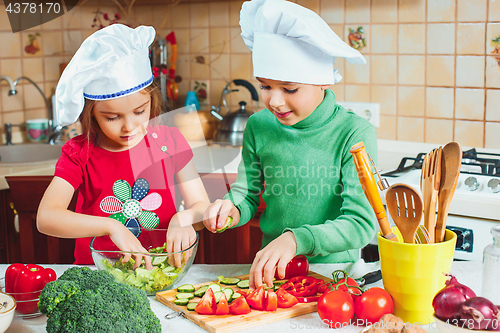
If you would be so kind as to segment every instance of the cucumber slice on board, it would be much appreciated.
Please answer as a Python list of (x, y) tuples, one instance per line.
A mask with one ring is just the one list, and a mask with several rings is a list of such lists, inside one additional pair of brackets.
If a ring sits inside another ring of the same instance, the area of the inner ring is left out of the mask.
[(213, 283), (215, 284), (211, 284), (207, 287), (211, 289), (212, 289), (212, 290), (214, 293), (222, 290), (221, 289), (221, 288), (219, 284), (217, 284)]
[(217, 304), (218, 303), (219, 303), (221, 296), (223, 293), (222, 291), (218, 291), (214, 293), (215, 299)]
[(228, 285), (236, 285), (239, 281), (240, 283), (241, 279), (232, 277), (221, 277), (220, 282), (221, 284)]
[(194, 298), (195, 297), (194, 294), (190, 293), (179, 293), (175, 295), (176, 299), (187, 299), (189, 300)]
[(236, 286), (241, 289), (249, 289), (249, 281), (248, 279), (246, 280), (242, 280), (237, 283)]
[(202, 286), (195, 291), (194, 295), (197, 297), (203, 297), (205, 293), (208, 289), (209, 286), (207, 285), (203, 285), (205, 286)]
[(195, 287), (193, 285), (189, 284), (185, 284), (177, 288), (177, 291), (181, 293), (193, 293), (195, 291)]
[(188, 304), (189, 303), (189, 299), (177, 299), (173, 302), (177, 305), (181, 305), (184, 306)]
[(189, 302), (187, 305), (187, 310), (191, 311), (195, 311), (195, 309), (198, 303), (196, 302)]
[(230, 302), (232, 302), (243, 295), (239, 294), (241, 293), (234, 292), (230, 300)]
[(221, 291), (226, 295), (226, 299), (229, 300), (231, 299), (234, 292), (233, 290), (229, 288), (226, 288)]

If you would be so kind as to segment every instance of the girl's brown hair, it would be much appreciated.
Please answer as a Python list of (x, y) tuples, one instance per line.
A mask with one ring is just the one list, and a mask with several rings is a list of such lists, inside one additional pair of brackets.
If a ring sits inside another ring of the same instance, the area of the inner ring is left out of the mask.
[[(85, 98), (83, 110), (79, 118), (82, 125), (82, 132), (86, 135), (86, 139), (90, 142), (91, 140), (94, 144), (99, 145), (99, 136), (97, 135), (100, 131), (99, 125), (93, 116), (92, 111), (96, 101)], [(149, 94), (151, 98), (150, 120), (160, 116), (163, 111), (165, 107), (158, 85), (154, 81), (148, 86), (139, 92), (141, 93)]]

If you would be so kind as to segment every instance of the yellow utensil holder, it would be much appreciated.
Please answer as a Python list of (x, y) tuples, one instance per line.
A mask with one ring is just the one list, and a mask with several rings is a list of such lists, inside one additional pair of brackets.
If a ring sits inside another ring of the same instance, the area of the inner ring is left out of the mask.
[[(442, 273), (451, 271), (457, 235), (453, 232), (446, 229), (444, 242), (431, 244), (414, 244), (404, 243), (401, 235), (397, 227), (392, 227), (393, 232), (398, 238), (399, 242), (392, 242), (382, 237), (380, 232), (377, 234), (383, 282), (385, 290), (393, 297), (395, 307), (394, 314), (406, 322), (425, 325), (434, 322), (432, 301), (436, 293), (445, 286), (446, 276)], [(424, 235), (420, 235), (422, 240)]]

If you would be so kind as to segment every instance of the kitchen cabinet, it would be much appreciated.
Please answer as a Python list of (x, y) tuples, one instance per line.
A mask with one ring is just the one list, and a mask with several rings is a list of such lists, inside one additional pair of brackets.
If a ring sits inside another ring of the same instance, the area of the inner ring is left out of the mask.
[[(36, 227), (36, 216), (39, 204), (43, 195), (53, 176), (10, 176), (6, 177), (10, 190), (0, 191), (2, 208), (0, 218), (0, 263), (7, 263), (18, 262), (48, 264), (67, 264), (75, 262), (73, 256), (75, 239), (62, 239), (41, 234)], [(264, 206), (260, 206), (257, 215), (243, 227), (228, 230), (220, 234), (213, 234), (205, 230), (200, 231), (200, 241), (195, 263), (202, 264), (238, 264), (251, 263), (256, 253), (260, 248), (262, 236), (258, 223), (259, 216)], [(236, 174), (211, 174), (200, 174), (211, 201), (222, 198), (236, 178)], [(10, 206), (11, 201), (19, 215), (19, 234), (14, 230), (14, 214)], [(70, 205), (70, 209), (74, 210), (76, 203), (76, 193)]]

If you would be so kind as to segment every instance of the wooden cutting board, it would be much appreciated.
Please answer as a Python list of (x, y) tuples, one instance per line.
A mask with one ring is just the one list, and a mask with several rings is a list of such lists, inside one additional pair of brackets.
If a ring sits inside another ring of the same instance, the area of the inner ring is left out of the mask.
[[(175, 311), (180, 311), (184, 312), (185, 317), (207, 331), (212, 333), (233, 332), (249, 328), (294, 317), (310, 313), (317, 311), (317, 302), (305, 303), (299, 303), (290, 308), (279, 308), (273, 312), (260, 311), (253, 309), (250, 313), (243, 315), (200, 315), (193, 311), (188, 311), (186, 306), (182, 306), (174, 304), (175, 296), (178, 292), (174, 289), (156, 293), (156, 299)], [(333, 280), (311, 271), (310, 270), (308, 275), (318, 279), (322, 279), (326, 282)], [(211, 283), (216, 283), (219, 281), (213, 281), (195, 285), (196, 290), (203, 285), (207, 285)], [(248, 279), (249, 275), (238, 276), (241, 280)], [(235, 286), (223, 286), (235, 290), (240, 289)]]

